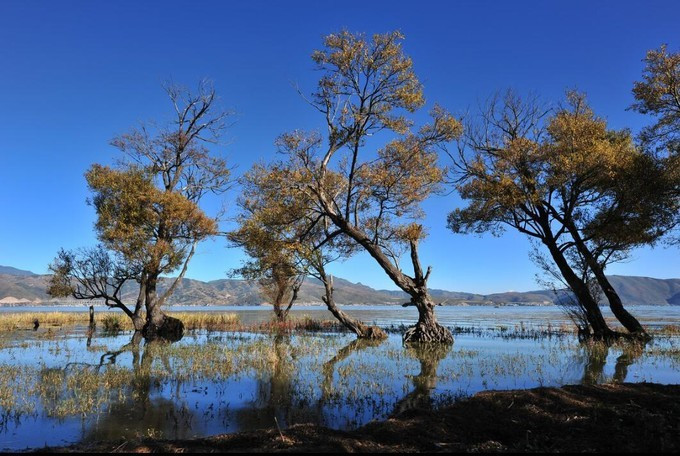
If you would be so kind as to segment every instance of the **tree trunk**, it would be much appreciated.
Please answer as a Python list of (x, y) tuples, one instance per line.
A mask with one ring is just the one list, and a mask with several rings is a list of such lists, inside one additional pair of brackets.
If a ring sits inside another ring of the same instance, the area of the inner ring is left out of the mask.
[(325, 289), (325, 294), (322, 298), (328, 309), (338, 321), (351, 331), (355, 333), (359, 339), (366, 339), (379, 340), (387, 338), (387, 334), (380, 328), (376, 326), (367, 326), (360, 321), (352, 318), (337, 307), (334, 301), (333, 294), (333, 283), (332, 276), (327, 276), (322, 268), (319, 272), (320, 277)]
[(599, 284), (608, 300), (610, 308), (621, 324), (631, 333), (639, 336), (644, 339), (650, 337), (636, 318), (625, 309), (621, 300), (618, 294), (610, 283), (601, 269), (600, 267), (596, 269), (591, 267), (597, 279)]
[(419, 315), (418, 322), (404, 333), (403, 340), (404, 344), (417, 343), (433, 343), (454, 344), (453, 336), (449, 330), (438, 323), (435, 316), (434, 311), (435, 305), (425, 287), (421, 287), (414, 292), (411, 298), (411, 304), (417, 308)]
[(608, 326), (601, 312), (597, 303), (593, 298), (586, 284), (575, 274), (562, 253), (552, 238), (548, 237), (542, 241), (548, 248), (552, 257), (569, 287), (585, 310), (586, 310), (587, 319), (593, 331), (594, 338), (599, 339), (609, 339), (617, 335)]
[(409, 328), (403, 336), (404, 343), (419, 342), (453, 344), (453, 336), (449, 330), (439, 324), (434, 313), (434, 304), (427, 291), (427, 282), (431, 269), (424, 274), (419, 260), (417, 245), (417, 240), (410, 240), (410, 254), (414, 270), (414, 277), (409, 276), (402, 272), (368, 236), (361, 230), (335, 214), (331, 213), (329, 216), (335, 225), (364, 248), (377, 262), (398, 287), (410, 295), (412, 304), (417, 307), (419, 314), (419, 320), (415, 327)]
[(567, 226), (579, 252), (585, 259), (589, 267), (594, 274), (609, 303), (611, 310), (622, 325), (632, 334), (638, 335), (642, 338), (649, 338), (649, 336), (636, 318), (625, 309), (619, 296), (607, 278), (602, 267), (596, 260), (581, 237), (574, 224), (570, 222)]
[(578, 250), (586, 261), (589, 267), (594, 274), (599, 284), (609, 303), (610, 308), (617, 319), (629, 332), (643, 339), (649, 338), (649, 336), (637, 319), (625, 309), (619, 296), (607, 278), (602, 267), (596, 260), (588, 248), (573, 224), (571, 222), (568, 227), (574, 241)]
[(146, 322), (142, 330), (144, 336), (146, 340), (164, 340), (172, 342), (180, 340), (183, 337), (184, 325), (179, 319), (165, 315), (162, 311), (161, 306), (162, 302), (157, 295), (157, 277), (151, 275), (146, 282), (146, 297), (145, 301), (146, 307)]

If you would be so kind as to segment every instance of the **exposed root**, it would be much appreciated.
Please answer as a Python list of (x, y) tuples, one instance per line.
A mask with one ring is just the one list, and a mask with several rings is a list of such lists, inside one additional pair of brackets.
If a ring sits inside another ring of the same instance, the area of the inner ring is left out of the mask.
[(360, 328), (360, 333), (357, 333), (358, 339), (371, 340), (382, 340), (387, 338), (386, 332), (380, 328), (376, 326), (364, 326)]
[(419, 323), (414, 326), (409, 328), (404, 334), (402, 339), (404, 344), (419, 343), (433, 343), (450, 345), (454, 343), (453, 335), (447, 328), (435, 322), (428, 325), (419, 322)]
[(179, 341), (183, 337), (184, 329), (184, 325), (181, 320), (165, 315), (160, 325), (155, 324), (151, 321), (147, 322), (142, 331), (145, 339), (149, 341), (152, 340), (163, 340), (171, 342)]

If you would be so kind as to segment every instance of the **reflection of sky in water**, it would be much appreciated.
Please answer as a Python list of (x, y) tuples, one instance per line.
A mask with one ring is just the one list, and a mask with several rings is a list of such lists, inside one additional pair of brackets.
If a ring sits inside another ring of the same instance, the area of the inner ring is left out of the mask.
[[(71, 443), (83, 440), (111, 440), (141, 436), (184, 438), (276, 426), (275, 417), (281, 427), (310, 422), (336, 428), (349, 429), (412, 407), (439, 403), (487, 389), (511, 389), (606, 381), (677, 383), (680, 375), (679, 337), (658, 337), (642, 352), (623, 346), (596, 348), (580, 345), (570, 336), (536, 340), (500, 338), (489, 333), (483, 335), (459, 334), (451, 351), (432, 353), (403, 348), (398, 335), (379, 345), (357, 344), (352, 334), (279, 337), (215, 332), (190, 334), (165, 352), (150, 352), (146, 359), (151, 368), (150, 374), (123, 386), (125, 397), (120, 401), (115, 395), (104, 403), (100, 412), (58, 419), (47, 417), (39, 398), (35, 412), (5, 421), (0, 434), (0, 449), (17, 449)], [(40, 340), (40, 334), (27, 331), (0, 352), (0, 366), (30, 366), (35, 376), (45, 367), (73, 373), (83, 369), (95, 370), (102, 360), (108, 365), (114, 357), (104, 354), (119, 351), (130, 342), (130, 333), (113, 336), (95, 335), (88, 350), (83, 330), (72, 334), (56, 330), (57, 338)], [(220, 374), (216, 379), (208, 374), (184, 375), (193, 360), (172, 356), (202, 344), (230, 353), (240, 353), (234, 359), (246, 363), (249, 356), (259, 357), (265, 368), (261, 371), (245, 366), (235, 375)], [(134, 366), (143, 365), (147, 350), (143, 342), (136, 350), (121, 351), (115, 358), (115, 365), (100, 367), (100, 373), (112, 366), (132, 374)], [(673, 349), (673, 356), (661, 356), (658, 351)], [(654, 315), (669, 322), (675, 315)], [(446, 316), (439, 312), (441, 320), (449, 324)], [(19, 395), (23, 386), (13, 385)], [(498, 324), (515, 325), (510, 320)]]

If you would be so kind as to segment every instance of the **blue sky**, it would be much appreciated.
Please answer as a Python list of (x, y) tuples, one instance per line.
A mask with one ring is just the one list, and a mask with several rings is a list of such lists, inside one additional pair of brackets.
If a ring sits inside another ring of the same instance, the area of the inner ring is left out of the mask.
[[(141, 121), (168, 119), (170, 106), (159, 85), (167, 78), (192, 87), (202, 77), (212, 78), (224, 108), (237, 112), (222, 149), (240, 176), (255, 162), (273, 158), (275, 137), (288, 130), (321, 128), (320, 119), (295, 91), (295, 83), (309, 93), (318, 77), (309, 54), (321, 45), (322, 36), (343, 29), (370, 34), (399, 29), (407, 36), (403, 46), (424, 86), (429, 107), (436, 102), (460, 114), (497, 90), (512, 87), (522, 92), (533, 91), (547, 101), (558, 100), (568, 87), (586, 91), (596, 112), (608, 119), (611, 127), (637, 130), (650, 120), (629, 110), (632, 84), (641, 74), (645, 52), (667, 42), (673, 51), (680, 49), (680, 1), (615, 2), (351, 1), (337, 3), (253, 1), (241, 2), (0, 1), (0, 184), (0, 263), (44, 274), (58, 249), (94, 245), (94, 210), (84, 203), (88, 195), (83, 174), (92, 163), (111, 163), (120, 156), (108, 141)], [(455, 235), (445, 229), (446, 213), (461, 203), (453, 194), (426, 202), (429, 237), (422, 246), (423, 263), (433, 265), (431, 287), (484, 293), (535, 289), (536, 269), (527, 256), (531, 246), (525, 237), (509, 232), (500, 238)], [(678, 249), (637, 249), (628, 262), (611, 266), (609, 273), (667, 278), (680, 276)], [(203, 243), (186, 276), (204, 280), (220, 279), (243, 258), (241, 252), (218, 240)], [(332, 269), (336, 275), (379, 288), (396, 288), (369, 256), (362, 255)], [(236, 191), (224, 195), (228, 206), (233, 209)], [(208, 212), (219, 202), (207, 201)]]

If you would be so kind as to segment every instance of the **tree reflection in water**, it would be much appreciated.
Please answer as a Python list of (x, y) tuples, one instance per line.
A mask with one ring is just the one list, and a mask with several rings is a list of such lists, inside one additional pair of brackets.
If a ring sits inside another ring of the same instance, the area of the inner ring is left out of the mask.
[(604, 371), (612, 345), (604, 342), (591, 342), (582, 344), (582, 354), (584, 357), (584, 372), (581, 381), (582, 384), (597, 384), (611, 381), (620, 383), (625, 382), (628, 372), (628, 367), (639, 358), (643, 354), (646, 344), (638, 341), (617, 342), (617, 347), (622, 348), (622, 354), (617, 357), (614, 369), (614, 373), (612, 377), (608, 378)]
[(195, 415), (178, 393), (182, 381), (176, 380), (177, 393), (173, 395), (163, 393), (164, 385), (154, 377), (154, 361), (159, 360), (166, 371), (171, 374), (172, 370), (167, 351), (163, 349), (169, 342), (161, 341), (148, 341), (142, 344), (141, 332), (136, 332), (129, 343), (115, 351), (110, 351), (102, 355), (100, 365), (115, 364), (119, 356), (125, 353), (131, 353), (133, 373), (130, 384), (130, 391), (125, 400), (112, 403), (106, 414), (102, 415), (87, 432), (83, 441), (88, 442), (108, 440), (132, 439), (142, 437), (160, 437), (174, 439), (188, 438), (201, 434), (201, 429), (195, 429)]
[(409, 410), (422, 408), (431, 409), (433, 404), (432, 391), (436, 388), (437, 382), (437, 370), (440, 363), (449, 353), (452, 349), (452, 345), (442, 344), (409, 344), (406, 349), (408, 354), (417, 359), (420, 363), (420, 373), (416, 376), (411, 376), (414, 388), (410, 393), (396, 403), (392, 415), (394, 416)]

